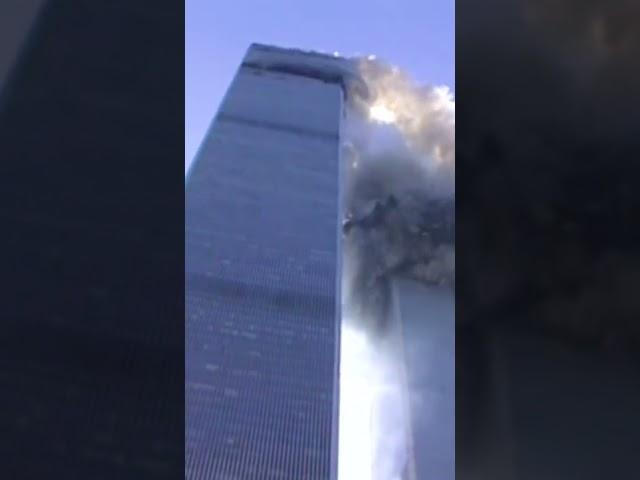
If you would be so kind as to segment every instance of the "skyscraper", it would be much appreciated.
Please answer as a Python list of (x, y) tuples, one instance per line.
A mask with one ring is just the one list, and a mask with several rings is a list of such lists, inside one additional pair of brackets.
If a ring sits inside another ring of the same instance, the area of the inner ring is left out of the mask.
[(348, 70), (347, 61), (329, 56), (251, 45), (187, 176), (185, 228), (186, 252), (186, 478), (317, 480), (335, 478), (337, 449), (337, 384), (339, 320), (339, 135), (343, 106), (343, 86)]
[(414, 475), (405, 477), (414, 479), (435, 478), (446, 480), (455, 479), (455, 302), (453, 293), (449, 288), (426, 286), (407, 278), (397, 277), (393, 282), (396, 321), (399, 325), (403, 354), (402, 362), (405, 368), (407, 397), (406, 406), (408, 414), (410, 442), (410, 470)]

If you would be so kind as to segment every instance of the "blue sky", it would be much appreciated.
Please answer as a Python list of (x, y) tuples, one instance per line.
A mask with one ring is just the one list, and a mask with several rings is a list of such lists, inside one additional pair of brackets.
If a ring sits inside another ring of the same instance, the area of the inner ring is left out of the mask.
[(189, 164), (195, 154), (249, 44), (255, 42), (298, 48), (331, 52), (337, 51), (344, 55), (373, 54), (406, 70), (421, 83), (445, 84), (454, 87), (454, 27), (455, 21), (454, 0), (328, 0), (321, 2), (302, 0), (186, 0), (185, 49), (185, 165)]

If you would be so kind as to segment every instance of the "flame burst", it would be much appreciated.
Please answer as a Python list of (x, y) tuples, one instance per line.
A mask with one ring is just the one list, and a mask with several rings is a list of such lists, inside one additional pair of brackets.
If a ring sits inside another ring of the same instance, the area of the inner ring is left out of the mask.
[(390, 109), (383, 104), (375, 104), (370, 108), (369, 112), (370, 120), (381, 123), (390, 124), (395, 123), (397, 118), (395, 112)]

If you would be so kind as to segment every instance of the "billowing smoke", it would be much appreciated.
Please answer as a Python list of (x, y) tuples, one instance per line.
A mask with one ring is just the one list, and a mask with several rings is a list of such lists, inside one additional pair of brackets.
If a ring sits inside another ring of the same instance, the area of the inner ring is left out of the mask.
[(453, 284), (455, 277), (455, 234), (454, 181), (455, 175), (454, 100), (446, 87), (419, 87), (398, 70), (380, 62), (370, 60), (361, 62), (360, 69), (368, 88), (368, 97), (351, 95), (344, 136), (347, 140), (344, 149), (344, 243), (344, 295), (353, 318), (369, 322), (368, 331), (373, 334), (384, 334), (389, 304), (389, 281), (392, 275), (405, 274), (430, 284)]
[(454, 123), (455, 113), (453, 98), (447, 87), (419, 86), (399, 70), (375, 59), (357, 60), (366, 88), (349, 91), (343, 138), (343, 324), (342, 333), (339, 480), (398, 480), (405, 477), (411, 469), (408, 399), (400, 331), (393, 312), (392, 278), (397, 275), (406, 275), (428, 284), (453, 286), (455, 279), (454, 225), (455, 159)]

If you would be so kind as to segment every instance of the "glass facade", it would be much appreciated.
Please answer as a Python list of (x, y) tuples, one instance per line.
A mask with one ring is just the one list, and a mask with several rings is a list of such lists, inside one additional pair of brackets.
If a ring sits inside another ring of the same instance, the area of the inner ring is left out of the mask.
[(296, 72), (294, 68), (282, 69), (283, 63), (341, 62), (333, 58), (253, 45), (246, 56), (258, 60), (273, 53), (278, 57), (279, 69), (253, 61), (242, 64), (187, 176), (185, 228), (186, 242), (186, 478), (193, 479), (326, 480), (334, 477), (337, 448), (337, 352), (339, 325), (339, 262), (338, 223), (339, 201), (339, 138), (343, 96), (341, 83)]
[(408, 398), (407, 404), (410, 420), (410, 469), (412, 474), (404, 478), (411, 479), (434, 478), (445, 480), (454, 480), (455, 473), (455, 299), (452, 291), (447, 287), (426, 286), (407, 278), (394, 278), (393, 283), (395, 310), (399, 320)]

